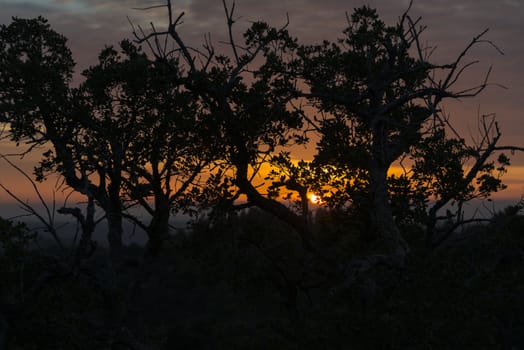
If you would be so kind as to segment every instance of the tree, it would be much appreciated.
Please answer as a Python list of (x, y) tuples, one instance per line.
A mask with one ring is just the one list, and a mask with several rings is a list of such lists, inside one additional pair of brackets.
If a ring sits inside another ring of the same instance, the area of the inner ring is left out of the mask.
[[(52, 30), (45, 19), (24, 20), (14, 18), (12, 24), (0, 27), (0, 121), (8, 124), (11, 141), (28, 143), (30, 152), (38, 148), (45, 148), (41, 160), (35, 170), (36, 180), (43, 180), (51, 173), (58, 173), (67, 185), (88, 198), (88, 210), (85, 216), (76, 208), (63, 208), (61, 212), (75, 216), (87, 233), (80, 242), (83, 248), (93, 228), (94, 203), (104, 211), (108, 226), (108, 239), (110, 247), (109, 281), (100, 282), (108, 316), (105, 325), (107, 329), (119, 328), (125, 315), (128, 299), (121, 296), (129, 290), (132, 295), (140, 285), (137, 280), (144, 277), (146, 267), (131, 274), (125, 260), (125, 252), (122, 240), (123, 220), (127, 218), (141, 225), (149, 236), (147, 256), (155, 256), (170, 233), (169, 219), (173, 210), (185, 210), (198, 195), (198, 178), (207, 164), (210, 148), (201, 148), (202, 133), (207, 130), (198, 128), (199, 114), (191, 94), (178, 83), (176, 59), (158, 63), (148, 58), (139, 48), (127, 41), (122, 42), (118, 51), (111, 47), (105, 48), (100, 54), (98, 63), (84, 72), (85, 80), (76, 88), (72, 87), (71, 77), (74, 63), (64, 37)], [(144, 223), (127, 212), (128, 206), (140, 204), (151, 216), (150, 222)]]
[[(86, 196), (94, 198), (107, 214), (108, 224), (108, 237), (114, 257), (118, 256), (122, 245), (121, 238), (122, 233), (120, 207), (120, 187), (118, 182), (118, 168), (108, 175), (107, 169), (94, 173), (91, 165), (86, 161), (90, 151), (85, 148), (83, 127), (90, 114), (80, 102), (78, 90), (70, 87), (74, 65), (71, 53), (66, 44), (66, 38), (52, 30), (44, 17), (29, 20), (14, 18), (10, 25), (3, 25), (0, 29), (0, 116), (2, 123), (9, 123), (11, 139), (17, 143), (24, 142), (30, 146), (29, 151), (39, 147), (50, 147), (43, 154), (43, 159), (35, 171), (38, 180), (44, 180), (47, 171), (57, 171), (63, 176), (67, 185)], [(92, 180), (98, 174), (98, 181)], [(112, 156), (119, 156), (116, 151)], [(110, 183), (105, 182), (108, 176)]]
[[(167, 62), (152, 61), (140, 48), (125, 40), (120, 45), (120, 53), (112, 47), (105, 48), (100, 55), (100, 62), (83, 73), (87, 80), (80, 87), (82, 100), (92, 115), (83, 122), (84, 137), (81, 142), (86, 156), (94, 171), (101, 174), (105, 172), (115, 186), (113, 197), (127, 207), (128, 203), (139, 204), (152, 218), (147, 224), (127, 213), (123, 215), (141, 226), (148, 235), (149, 252), (155, 254), (169, 235), (169, 219), (173, 210), (186, 210), (191, 202), (189, 197), (198, 195), (197, 179), (209, 162), (208, 150), (201, 147), (201, 139), (207, 134), (199, 126), (199, 113), (192, 95), (186, 91), (178, 81), (178, 60), (172, 59)], [(125, 208), (117, 208), (119, 214)]]
[[(58, 172), (70, 187), (94, 200), (105, 212), (108, 225), (108, 237), (113, 258), (118, 260), (122, 246), (122, 222), (124, 217), (134, 221), (147, 231), (152, 252), (157, 251), (169, 234), (169, 219), (172, 209), (186, 210), (190, 191), (196, 197), (196, 180), (208, 162), (208, 151), (198, 147), (202, 129), (197, 128), (198, 112), (190, 94), (181, 90), (181, 86), (177, 81), (178, 68), (175, 58), (161, 64), (150, 59), (137, 47), (128, 41), (122, 41), (119, 52), (110, 46), (101, 51), (98, 64), (84, 71), (85, 81), (77, 88), (70, 87), (74, 63), (64, 37), (53, 31), (43, 17), (31, 20), (14, 19), (12, 24), (1, 28), (2, 49), (0, 53), (2, 89), (0, 93), (1, 121), (10, 125), (10, 135), (13, 141), (29, 143), (31, 150), (37, 147), (49, 147), (34, 172), (41, 181), (51, 172)], [(140, 204), (151, 216), (151, 223), (145, 224), (126, 212), (129, 202)]]
[[(177, 30), (184, 13), (175, 18), (172, 12), (171, 1), (166, 2), (169, 18), (168, 31), (161, 32), (154, 30), (149, 35), (135, 29), (134, 33), (139, 43), (148, 43), (157, 59), (167, 62), (171, 56), (179, 57), (184, 64), (186, 74), (179, 79), (198, 101), (202, 117), (210, 133), (204, 143), (215, 151), (217, 170), (211, 177), (208, 185), (213, 185), (209, 192), (220, 197), (222, 205), (227, 202), (234, 205), (242, 195), (248, 200), (240, 207), (256, 206), (278, 217), (295, 229), (302, 239), (305, 247), (312, 250), (309, 229), (301, 216), (272, 197), (268, 196), (256, 187), (256, 178), (262, 166), (269, 163), (271, 157), (277, 149), (285, 148), (297, 141), (301, 132), (302, 122), (301, 114), (289, 108), (288, 104), (294, 97), (293, 80), (274, 68), (281, 64), (280, 59), (297, 46), (295, 40), (289, 36), (285, 26), (279, 29), (271, 27), (263, 22), (255, 22), (244, 34), (244, 42), (241, 46), (235, 40), (233, 32), (234, 21), (234, 3), (230, 10), (223, 1), (227, 21), (230, 55), (217, 54), (211, 41), (205, 41), (204, 51), (187, 46)], [(161, 37), (171, 38), (175, 49), (168, 51)]]
[(316, 107), (326, 115), (320, 126), (322, 138), (319, 144), (319, 152), (316, 158), (317, 162), (364, 170), (366, 186), (363, 201), (356, 198), (367, 213), (375, 232), (392, 253), (402, 256), (409, 250), (395, 222), (389, 190), (388, 171), (393, 163), (411, 151), (425, 135), (430, 134), (436, 129), (428, 127), (434, 120), (441, 120), (440, 105), (443, 100), (451, 98), (456, 99), (476, 96), (486, 88), (489, 71), (477, 87), (460, 90), (454, 88), (465, 70), (474, 63), (464, 63), (464, 58), (473, 46), (486, 41), (481, 39), (486, 31), (475, 37), (457, 57), (455, 61), (447, 64), (431, 63), (431, 51), (421, 46), (420, 37), (425, 27), (419, 26), (419, 20), (414, 20), (405, 12), (395, 26), (386, 26), (375, 10), (365, 6), (357, 9), (348, 18), (348, 26), (344, 31), (344, 37), (336, 43), (325, 42), (319, 45), (301, 47), (300, 54), (303, 61), (301, 75), (310, 88), (304, 95), (311, 98)]
[[(280, 28), (274, 28), (263, 22), (254, 22), (243, 35), (244, 41), (240, 44), (234, 37), (234, 4), (230, 7), (223, 1), (229, 39), (226, 45), (227, 54), (218, 53), (210, 40), (206, 40), (202, 49), (194, 48), (186, 44), (178, 31), (183, 13), (176, 18), (173, 14), (170, 0), (166, 4), (169, 21), (166, 31), (157, 31), (153, 25), (152, 33), (146, 34), (140, 27), (133, 29), (138, 42), (147, 44), (158, 61), (168, 63), (173, 58), (179, 58), (185, 74), (177, 78), (197, 102), (202, 123), (198, 125), (207, 131), (206, 137), (201, 140), (202, 148), (213, 150), (213, 169), (210, 173), (204, 191), (199, 199), (201, 203), (213, 205), (215, 210), (228, 213), (235, 210), (256, 207), (282, 221), (300, 238), (301, 246), (293, 248), (286, 257), (301, 265), (302, 272), (292, 269), (293, 264), (272, 265), (276, 280), (282, 281), (278, 288), (289, 309), (291, 318), (299, 317), (297, 299), (302, 290), (301, 279), (312, 274), (310, 262), (322, 255), (314, 243), (308, 219), (306, 188), (289, 176), (264, 179), (264, 174), (271, 165), (276, 153), (298, 143), (306, 142), (303, 133), (303, 115), (300, 110), (292, 108), (290, 102), (296, 98), (294, 77), (285, 73), (285, 67), (293, 62), (290, 55), (297, 47), (296, 41), (286, 30), (287, 24)], [(299, 212), (283, 203), (276, 188), (284, 187), (301, 195), (303, 209)], [(290, 235), (286, 240), (293, 241), (294, 236)], [(258, 249), (262, 255), (268, 253)]]

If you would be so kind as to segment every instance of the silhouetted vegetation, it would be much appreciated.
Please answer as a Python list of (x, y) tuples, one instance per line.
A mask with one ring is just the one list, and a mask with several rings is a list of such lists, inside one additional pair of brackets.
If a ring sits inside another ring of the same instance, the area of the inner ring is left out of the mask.
[[(489, 225), (470, 227), (462, 232), (456, 241), (432, 253), (414, 248), (404, 269), (397, 270), (387, 266), (377, 266), (354, 278), (343, 278), (322, 261), (307, 261), (297, 253), (296, 246), (300, 244), (288, 228), (258, 209), (243, 213), (234, 214), (217, 222), (200, 221), (192, 234), (175, 236), (154, 262), (145, 267), (137, 267), (145, 248), (132, 245), (126, 248), (126, 264), (140, 277), (135, 286), (118, 298), (128, 298), (124, 333), (118, 334), (104, 327), (109, 302), (115, 301), (107, 296), (110, 273), (101, 251), (76, 274), (63, 272), (55, 259), (33, 250), (21, 250), (20, 235), (9, 236), (7, 226), (2, 228), (2, 248), (6, 247), (2, 259), (2, 316), (9, 320), (10, 341), (14, 348), (54, 348), (75, 349), (108, 348), (115, 337), (130, 348), (139, 348), (137, 338), (151, 348), (268, 348), (345, 348), (347, 344), (360, 349), (390, 348), (399, 349), (478, 347), (488, 349), (504, 346), (522, 347), (523, 313), (523, 241), (524, 216), (499, 213)], [(346, 231), (337, 213), (322, 212), (314, 222), (314, 233), (333, 259), (342, 264), (353, 259), (355, 255), (367, 255), (370, 246), (356, 229)], [(32, 290), (32, 285), (44, 271), (49, 279), (38, 292)], [(406, 232), (407, 241), (417, 248), (418, 232)], [(294, 301), (291, 287), (294, 282), (297, 288)]]
[[(454, 131), (451, 117), (441, 112), (443, 100), (475, 97), (487, 88), (490, 69), (475, 87), (457, 89), (463, 73), (474, 63), (466, 60), (471, 49), (481, 43), (496, 47), (480, 33), (451, 62), (437, 65), (420, 39), (424, 28), (405, 11), (394, 26), (387, 26), (370, 7), (355, 8), (339, 41), (304, 46), (283, 27), (275, 28), (264, 22), (254, 22), (238, 41), (235, 32), (234, 7), (223, 1), (229, 40), (223, 53), (208, 39), (199, 50), (188, 45), (178, 31), (183, 14), (176, 16), (167, 0), (169, 23), (166, 31), (132, 29), (136, 41), (124, 40), (116, 47), (103, 48), (95, 65), (85, 70), (80, 84), (72, 84), (74, 62), (65, 37), (55, 32), (44, 18), (14, 19), (11, 24), (0, 26), (0, 119), (8, 139), (26, 147), (20, 154), (44, 150), (34, 172), (35, 182), (57, 173), (65, 186), (85, 197), (86, 206), (57, 208), (57, 212), (77, 220), (80, 237), (66, 247), (56, 235), (52, 222), (39, 218), (54, 237), (58, 247), (39, 248), (31, 229), (0, 218), (0, 346), (16, 349), (298, 349), (332, 349), (519, 348), (524, 346), (524, 236), (523, 201), (487, 218), (464, 217), (463, 205), (474, 199), (484, 199), (504, 188), (501, 178), (510, 162), (501, 151), (523, 149), (497, 146), (501, 135), (495, 116), (479, 116), (479, 134), (472, 145)], [(123, 243), (124, 219), (142, 228), (148, 237), (145, 247)], [(292, 146), (309, 144), (312, 133), (319, 137), (313, 161), (293, 160)], [(175, 234), (169, 219), (181, 212), (193, 218), (188, 228)], [(107, 249), (93, 241), (94, 228), (101, 219), (107, 223)], [(393, 164), (409, 162), (402, 174), (390, 174)], [(313, 192), (321, 202), (312, 209), (308, 197)], [(146, 221), (131, 211), (137, 206), (150, 218)]]

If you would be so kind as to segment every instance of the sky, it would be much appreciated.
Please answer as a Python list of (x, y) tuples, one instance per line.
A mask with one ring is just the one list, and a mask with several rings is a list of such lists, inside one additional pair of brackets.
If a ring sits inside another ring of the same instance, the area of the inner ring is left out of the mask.
[[(467, 59), (481, 61), (463, 76), (463, 86), (474, 86), (482, 81), (487, 70), (492, 66), (491, 85), (479, 96), (473, 99), (449, 102), (444, 105), (462, 136), (468, 139), (477, 131), (477, 115), (496, 113), (503, 136), (500, 144), (524, 146), (524, 68), (524, 0), (414, 0), (410, 13), (413, 18), (421, 17), (421, 24), (428, 26), (422, 37), (422, 43), (437, 47), (433, 57), (439, 63), (452, 61), (474, 37), (485, 29), (490, 28), (485, 38), (496, 45), (504, 55), (486, 43), (474, 48)], [(158, 29), (164, 27), (168, 18), (165, 8), (143, 10), (135, 9), (164, 4), (163, 0), (0, 0), (0, 23), (9, 24), (12, 17), (32, 18), (41, 15), (48, 19), (54, 29), (67, 37), (77, 65), (77, 81), (81, 71), (95, 63), (99, 51), (106, 45), (115, 44), (124, 38), (132, 38), (130, 21), (147, 29), (152, 21)], [(367, 1), (353, 0), (236, 0), (236, 24), (238, 37), (253, 20), (264, 20), (277, 27), (286, 23), (286, 13), (289, 17), (289, 32), (303, 43), (317, 43), (325, 39), (333, 41), (340, 37), (346, 23), (345, 12), (351, 13), (353, 8), (368, 5), (377, 9), (379, 14), (387, 24), (393, 24), (408, 7), (409, 0), (371, 0)], [(180, 30), (187, 43), (198, 46), (208, 32), (217, 47), (226, 37), (225, 18), (221, 0), (172, 0), (175, 14), (185, 12), (184, 21)], [(512, 158), (512, 166), (505, 179), (510, 188), (497, 196), (518, 199), (524, 192), (524, 154), (515, 154)], [(0, 161), (0, 183), (11, 183), (21, 196), (31, 196), (31, 190), (17, 180), (21, 178)], [(297, 157), (306, 158), (313, 156), (314, 147), (299, 152)], [(26, 169), (30, 168), (33, 161), (30, 157), (18, 162)], [(9, 153), (14, 149), (5, 143), (0, 145), (0, 153)], [(5, 194), (0, 193), (0, 202), (6, 199)]]

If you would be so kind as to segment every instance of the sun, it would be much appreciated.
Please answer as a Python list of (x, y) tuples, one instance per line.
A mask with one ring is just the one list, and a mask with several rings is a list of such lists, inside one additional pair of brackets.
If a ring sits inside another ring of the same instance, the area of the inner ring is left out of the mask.
[(318, 205), (322, 203), (322, 201), (321, 197), (315, 194), (310, 194), (309, 197), (309, 201), (310, 199), (311, 203), (316, 204)]

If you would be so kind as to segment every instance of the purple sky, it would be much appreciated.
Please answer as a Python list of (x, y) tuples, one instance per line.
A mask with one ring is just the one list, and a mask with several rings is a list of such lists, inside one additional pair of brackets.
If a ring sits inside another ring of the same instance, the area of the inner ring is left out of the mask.
[[(495, 43), (506, 55), (501, 55), (489, 45), (482, 45), (473, 50), (469, 58), (481, 62), (464, 77), (464, 86), (472, 86), (480, 82), (488, 68), (493, 65), (491, 82), (504, 85), (508, 90), (493, 85), (475, 99), (459, 102), (448, 103), (446, 107), (461, 132), (468, 138), (469, 130), (477, 130), (476, 119), (478, 114), (496, 113), (500, 122), (503, 138), (502, 143), (524, 146), (524, 117), (521, 106), (524, 100), (524, 37), (524, 0), (431, 0), (415, 0), (410, 14), (414, 17), (422, 16), (422, 23), (428, 27), (423, 36), (423, 41), (438, 48), (433, 57), (439, 63), (451, 60), (468, 44), (473, 37), (485, 29), (490, 28), (485, 38)], [(148, 28), (150, 20), (160, 27), (166, 24), (166, 12), (164, 8), (145, 11), (134, 10), (133, 8), (162, 4), (161, 0), (0, 0), (0, 23), (9, 23), (12, 16), (25, 17), (45, 16), (54, 29), (68, 37), (79, 71), (94, 63), (99, 51), (106, 44), (114, 44), (125, 37), (131, 37), (131, 29), (126, 16), (136, 23)], [(253, 20), (264, 20), (277, 27), (285, 23), (287, 11), (290, 18), (289, 31), (303, 43), (315, 43), (324, 39), (335, 40), (344, 28), (346, 21), (344, 12), (351, 12), (353, 8), (366, 4), (378, 9), (380, 16), (389, 24), (393, 24), (408, 6), (409, 0), (372, 0), (368, 1), (350, 0), (237, 0), (236, 9), (239, 35)], [(199, 44), (205, 34), (210, 33), (217, 46), (219, 41), (224, 38), (225, 22), (221, 0), (173, 0), (175, 13), (186, 11), (184, 23), (180, 29), (188, 43)], [(512, 190), (523, 193), (524, 155), (514, 155), (513, 164), (518, 166), (507, 180), (518, 184)]]

